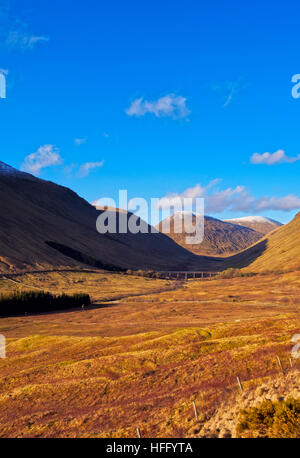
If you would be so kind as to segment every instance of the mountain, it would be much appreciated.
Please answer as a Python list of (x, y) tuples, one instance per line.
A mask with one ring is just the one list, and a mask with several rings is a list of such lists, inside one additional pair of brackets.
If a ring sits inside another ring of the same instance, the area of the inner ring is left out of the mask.
[(283, 225), (279, 222), (274, 220), (263, 216), (246, 216), (248, 217), (243, 217), (224, 220), (228, 222), (252, 229), (264, 235), (265, 235)]
[(225, 260), (229, 267), (245, 267), (245, 271), (254, 272), (279, 271), (300, 270), (300, 211), (291, 222), (278, 228), (277, 230), (267, 235), (259, 242), (241, 253), (240, 253)]
[[(220, 270), (222, 261), (206, 257), (198, 257), (178, 245), (167, 236), (159, 233), (131, 233), (99, 234), (96, 229), (96, 218), (102, 213), (68, 188), (35, 177), (29, 174), (16, 170), (0, 161), (0, 271), (5, 272), (11, 271), (49, 269), (65, 267), (73, 268), (90, 266), (109, 269), (195, 270)], [(146, 229), (151, 229), (146, 223), (142, 222)], [(119, 220), (117, 215), (117, 225)]]
[[(255, 231), (255, 230), (231, 223), (222, 221), (208, 216), (204, 216), (204, 239), (202, 243), (193, 245), (186, 243), (186, 237), (190, 235), (185, 231), (179, 234), (174, 231), (174, 224), (183, 217), (183, 212), (176, 212), (175, 214), (168, 217), (159, 223), (156, 227), (159, 231), (168, 234), (176, 243), (198, 255), (217, 256), (227, 256), (245, 249), (253, 244), (262, 238), (262, 234)], [(190, 214), (193, 227), (196, 223), (196, 217), (194, 214)], [(170, 232), (166, 229), (164, 227), (168, 228), (170, 224)], [(187, 226), (186, 230), (190, 230)]]

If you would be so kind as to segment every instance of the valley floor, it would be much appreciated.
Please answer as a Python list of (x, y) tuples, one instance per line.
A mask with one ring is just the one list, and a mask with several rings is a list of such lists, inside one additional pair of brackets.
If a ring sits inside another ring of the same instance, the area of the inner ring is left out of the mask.
[[(0, 437), (136, 437), (137, 426), (145, 437), (234, 436), (241, 406), (247, 406), (270, 395), (275, 397), (277, 388), (272, 385), (278, 379), (278, 396), (299, 395), (299, 359), (293, 359), (291, 368), (292, 336), (300, 333), (300, 271), (283, 274), (272, 274), (230, 279), (190, 280), (185, 283), (114, 274), (100, 273), (68, 272), (24, 275), (19, 286), (7, 280), (0, 280), (1, 291), (6, 292), (33, 286), (61, 292), (83, 292), (91, 294), (94, 304), (87, 310), (19, 317), (0, 318), (0, 331), (7, 339), (7, 357), (0, 360)], [(240, 395), (236, 376), (241, 379), (245, 393)], [(195, 418), (192, 401), (196, 402), (199, 416), (198, 423)], [(277, 356), (281, 359), (285, 374), (281, 373)]]

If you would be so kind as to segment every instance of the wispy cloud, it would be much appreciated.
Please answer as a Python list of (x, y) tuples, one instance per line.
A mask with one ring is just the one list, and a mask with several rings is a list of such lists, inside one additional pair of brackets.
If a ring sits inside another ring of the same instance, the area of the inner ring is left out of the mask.
[(84, 177), (88, 176), (91, 170), (98, 168), (103, 166), (104, 162), (103, 159), (102, 161), (96, 162), (87, 162), (81, 165), (79, 169), (79, 177), (83, 178)]
[(219, 93), (223, 100), (223, 107), (227, 107), (241, 90), (244, 86), (242, 85), (240, 81), (224, 81), (226, 82), (216, 83), (211, 86), (214, 91)]
[(31, 173), (35, 175), (39, 175), (42, 169), (48, 167), (58, 165), (62, 163), (62, 159), (59, 153), (59, 150), (55, 146), (50, 144), (45, 144), (47, 145), (40, 146), (37, 152), (31, 154), (25, 157), (24, 161), (21, 167), (21, 170)]
[(224, 107), (228, 106), (231, 102), (234, 96), (238, 89), (238, 87), (237, 83), (229, 83), (227, 89), (226, 99), (223, 105), (223, 107)]
[(216, 185), (221, 181), (217, 179), (204, 186), (198, 184), (185, 190), (183, 193), (171, 193), (160, 199), (158, 206), (161, 208), (178, 205), (183, 203), (183, 198), (195, 198), (200, 197), (205, 199), (205, 211), (209, 214), (217, 214), (225, 211), (249, 213), (257, 213), (269, 210), (288, 211), (300, 209), (300, 198), (292, 194), (287, 195), (283, 197), (273, 197), (265, 196), (258, 198), (252, 196), (250, 192), (245, 186), (239, 185), (233, 188), (220, 189), (216, 189)]
[(76, 164), (72, 163), (67, 165), (66, 165), (63, 170), (65, 174), (68, 178), (71, 178), (73, 172), (75, 167), (76, 167)]
[(285, 150), (277, 150), (276, 152), (272, 153), (266, 152), (262, 154), (256, 153), (252, 155), (250, 160), (252, 164), (260, 164), (273, 165), (283, 163), (293, 163), (299, 160), (300, 160), (300, 153), (299, 155), (295, 157), (287, 156), (284, 151)]
[(7, 47), (8, 47), (12, 49), (18, 49), (23, 50), (21, 51), (31, 50), (39, 43), (50, 41), (48, 37), (31, 35), (25, 33), (21, 31), (10, 31), (7, 37), (6, 42)]
[(81, 145), (86, 143), (87, 139), (85, 138), (75, 138), (74, 143), (77, 145)]
[(128, 116), (135, 116), (139, 117), (143, 116), (148, 113), (152, 114), (157, 117), (171, 117), (175, 119), (186, 118), (190, 114), (190, 110), (186, 107), (186, 97), (178, 96), (174, 94), (169, 94), (165, 96), (153, 101), (149, 101), (139, 98), (133, 101), (128, 109), (125, 111)]
[(0, 7), (0, 44), (8, 49), (25, 51), (33, 49), (37, 44), (49, 41), (48, 37), (42, 35), (38, 35), (31, 32), (29, 24), (16, 15), (12, 10), (10, 1), (2, 0)]

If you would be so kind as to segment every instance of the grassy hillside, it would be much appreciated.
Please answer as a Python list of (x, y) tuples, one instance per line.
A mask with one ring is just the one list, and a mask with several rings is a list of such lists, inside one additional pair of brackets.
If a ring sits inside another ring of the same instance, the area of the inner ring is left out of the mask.
[(27, 273), (19, 276), (13, 277), (13, 281), (6, 279), (0, 279), (0, 293), (4, 295), (9, 295), (15, 292), (28, 291), (32, 291), (34, 287), (38, 290), (47, 291), (54, 294), (80, 294), (88, 291), (93, 301), (106, 301), (118, 299), (132, 295), (133, 296), (153, 291), (163, 291), (166, 289), (174, 288), (174, 282), (161, 279), (153, 279), (140, 276), (128, 275), (108, 272), (88, 271), (68, 272), (59, 271), (53, 272)]
[(300, 213), (298, 213), (290, 223), (280, 227), (253, 246), (241, 253), (226, 260), (229, 266), (244, 267), (246, 272), (260, 272), (277, 271), (300, 270)]

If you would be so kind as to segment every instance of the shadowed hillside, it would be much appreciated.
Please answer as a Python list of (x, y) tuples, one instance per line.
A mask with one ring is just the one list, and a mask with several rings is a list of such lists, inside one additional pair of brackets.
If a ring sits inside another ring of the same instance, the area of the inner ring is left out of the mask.
[(122, 269), (185, 270), (216, 270), (221, 261), (196, 256), (177, 245), (168, 237), (160, 233), (146, 234), (99, 234), (96, 230), (96, 220), (101, 212), (69, 189), (19, 171), (0, 162), (0, 216), (1, 220), (0, 257), (0, 271), (4, 272), (18, 270), (42, 269), (62, 267), (74, 267), (90, 265), (110, 270)]

